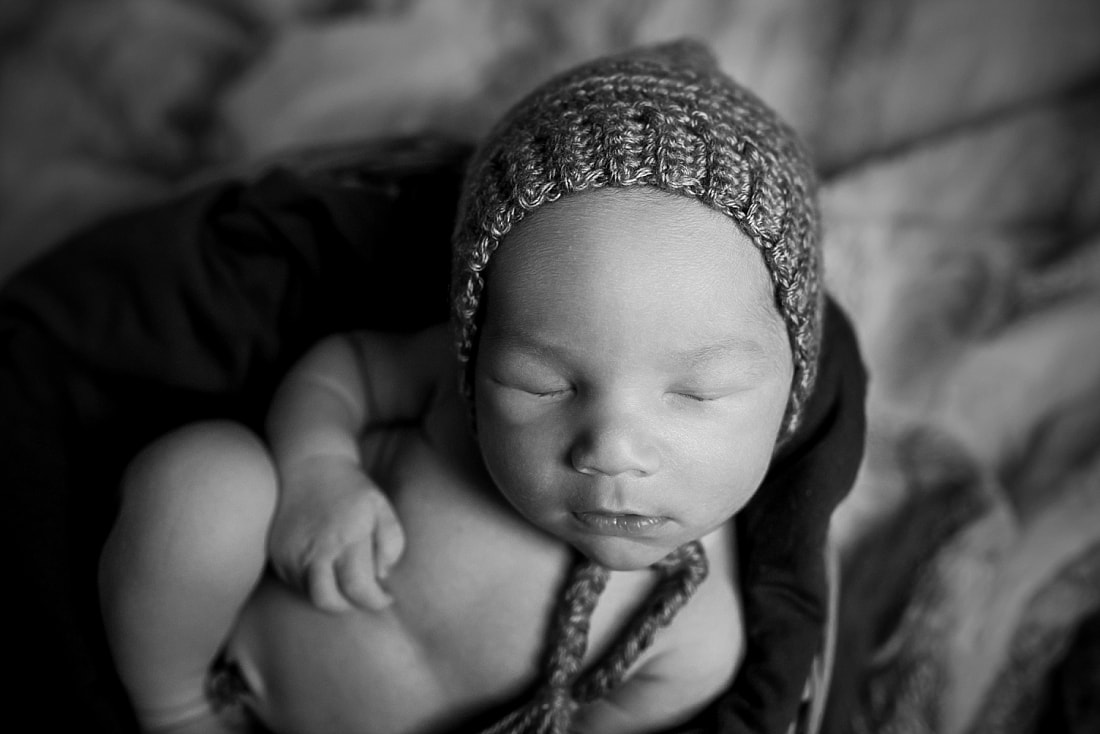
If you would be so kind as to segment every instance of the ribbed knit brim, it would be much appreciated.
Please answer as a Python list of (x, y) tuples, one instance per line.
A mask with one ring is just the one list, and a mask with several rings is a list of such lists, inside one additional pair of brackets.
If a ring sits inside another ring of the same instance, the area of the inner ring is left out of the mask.
[(816, 180), (810, 161), (795, 133), (762, 101), (721, 72), (713, 55), (699, 42), (685, 40), (637, 49), (586, 63), (548, 81), (519, 102), (492, 130), (472, 161), (461, 200), (454, 241), (453, 308), (459, 357), (464, 363), (464, 389), (472, 399), (472, 361), (475, 357), (480, 305), (490, 258), (514, 226), (532, 211), (571, 193), (602, 187), (648, 186), (693, 198), (729, 216), (760, 250), (775, 287), (776, 305), (788, 328), (794, 361), (792, 391), (780, 438), (792, 434), (814, 381), (819, 347), (822, 305)]

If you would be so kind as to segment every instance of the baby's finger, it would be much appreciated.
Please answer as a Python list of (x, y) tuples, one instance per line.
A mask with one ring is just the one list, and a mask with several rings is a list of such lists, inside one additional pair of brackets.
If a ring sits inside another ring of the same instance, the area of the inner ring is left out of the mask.
[(338, 613), (349, 611), (353, 607), (340, 590), (332, 567), (328, 563), (311, 566), (306, 572), (307, 593), (315, 606), (327, 612)]
[(382, 586), (375, 575), (374, 560), (369, 552), (364, 552), (361, 547), (361, 552), (356, 553), (348, 552), (336, 560), (335, 569), (340, 588), (345, 597), (358, 607), (373, 610), (381, 610), (392, 604), (393, 598)]
[(405, 547), (405, 535), (402, 527), (391, 506), (388, 502), (380, 508), (376, 525), (375, 540), (375, 572), (378, 578), (383, 579), (387, 578), (392, 568), (398, 561), (402, 555)]
[(284, 561), (272, 553), (271, 558), (271, 565), (277, 576), (285, 583), (293, 589), (304, 594), (308, 594), (308, 577), (306, 571), (293, 563)]
[(278, 577), (288, 586), (297, 593), (314, 603), (313, 583), (311, 581), (312, 565), (304, 559), (297, 559), (290, 561), (272, 557), (271, 563)]

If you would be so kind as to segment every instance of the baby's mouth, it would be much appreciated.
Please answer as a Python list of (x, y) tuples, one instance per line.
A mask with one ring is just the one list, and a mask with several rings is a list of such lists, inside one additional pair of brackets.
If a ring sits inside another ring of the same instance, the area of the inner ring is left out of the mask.
[(659, 529), (668, 522), (668, 518), (663, 517), (629, 513), (619, 513), (596, 511), (572, 513), (577, 522), (590, 531), (600, 534), (618, 536), (642, 536)]

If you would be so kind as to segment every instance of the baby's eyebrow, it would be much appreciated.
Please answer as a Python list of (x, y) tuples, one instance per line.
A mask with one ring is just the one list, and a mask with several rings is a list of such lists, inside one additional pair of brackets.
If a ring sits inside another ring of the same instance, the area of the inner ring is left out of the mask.
[(553, 359), (562, 347), (552, 343), (548, 343), (533, 337), (525, 331), (517, 329), (504, 329), (491, 333), (487, 333), (482, 337), (487, 341), (491, 341), (508, 350), (520, 353), (529, 356), (542, 359)]
[(760, 342), (749, 337), (738, 335), (732, 335), (719, 341), (680, 351), (673, 353), (673, 359), (678, 363), (693, 368), (703, 367), (716, 361), (735, 356), (748, 358), (755, 361), (771, 360), (771, 355)]

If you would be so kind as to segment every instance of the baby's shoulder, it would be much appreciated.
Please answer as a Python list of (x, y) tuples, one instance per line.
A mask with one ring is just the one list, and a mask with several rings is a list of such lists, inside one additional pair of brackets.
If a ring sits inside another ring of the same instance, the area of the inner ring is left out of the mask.
[(440, 323), (412, 332), (385, 332), (369, 330), (347, 331), (336, 337), (347, 342), (355, 352), (360, 365), (371, 378), (381, 380), (386, 389), (414, 389), (431, 391), (436, 384), (448, 382), (455, 376), (457, 367), (450, 327), (445, 323)]

